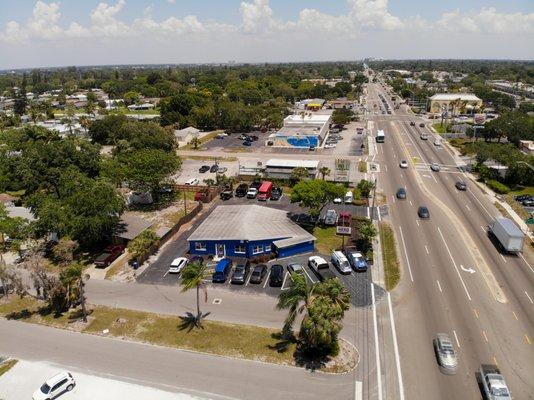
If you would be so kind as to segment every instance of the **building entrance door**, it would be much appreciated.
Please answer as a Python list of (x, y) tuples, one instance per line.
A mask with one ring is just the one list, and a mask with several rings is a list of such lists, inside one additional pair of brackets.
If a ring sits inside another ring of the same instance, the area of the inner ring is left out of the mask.
[(225, 245), (223, 244), (218, 244), (216, 245), (217, 257), (219, 258), (223, 258), (225, 255)]

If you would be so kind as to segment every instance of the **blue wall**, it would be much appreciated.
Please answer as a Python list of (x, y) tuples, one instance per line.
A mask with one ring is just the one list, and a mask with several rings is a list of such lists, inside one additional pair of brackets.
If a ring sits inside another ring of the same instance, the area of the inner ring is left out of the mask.
[[(189, 248), (190, 254), (199, 255), (215, 255), (216, 253), (217, 244), (225, 244), (225, 255), (229, 257), (242, 257), (249, 258), (264, 254), (270, 254), (276, 252), (279, 257), (286, 257), (297, 254), (314, 250), (314, 242), (308, 243), (303, 243), (281, 249), (276, 249), (272, 242), (283, 238), (276, 238), (271, 240), (242, 242), (238, 240), (208, 241), (189, 241)], [(235, 245), (245, 245), (245, 254), (235, 252)], [(196, 250), (194, 244), (198, 242), (206, 245), (206, 250), (204, 251)], [(257, 245), (263, 246), (263, 251), (259, 253), (253, 253), (253, 248)], [(265, 245), (269, 245), (271, 246), (270, 250), (266, 250)]]

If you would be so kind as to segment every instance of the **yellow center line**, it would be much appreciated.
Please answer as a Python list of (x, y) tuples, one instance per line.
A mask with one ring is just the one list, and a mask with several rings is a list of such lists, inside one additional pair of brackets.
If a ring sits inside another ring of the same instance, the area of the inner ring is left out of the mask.
[(524, 336), (528, 344), (531, 345), (532, 343), (528, 335), (528, 334), (525, 333)]

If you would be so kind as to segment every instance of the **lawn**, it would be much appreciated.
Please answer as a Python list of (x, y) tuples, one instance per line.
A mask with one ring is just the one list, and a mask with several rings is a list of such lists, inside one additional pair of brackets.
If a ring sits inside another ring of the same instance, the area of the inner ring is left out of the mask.
[[(203, 144), (204, 144), (214, 139), (218, 134), (224, 132), (221, 130), (217, 130), (211, 132), (200, 139), (200, 144), (198, 145), (198, 149), (201, 149)], [(192, 150), (194, 149), (192, 145), (188, 144), (178, 149), (181, 150)]]
[[(34, 323), (78, 330), (84, 333), (96, 334), (124, 338), (147, 343), (220, 355), (288, 365), (294, 365), (294, 357), (295, 345), (291, 344), (287, 350), (283, 352), (276, 351), (275, 347), (278, 342), (273, 336), (279, 330), (245, 325), (231, 324), (214, 321), (204, 321), (204, 329), (198, 330), (179, 329), (183, 320), (178, 316), (168, 316), (132, 310), (117, 309), (100, 306), (88, 306), (92, 311), (88, 325), (69, 325), (69, 312), (55, 319), (52, 313), (47, 315), (42, 312), (43, 303), (31, 298), (20, 299), (12, 295), (9, 301), (3, 299), (0, 303), (0, 316)], [(102, 333), (106, 329), (110, 331), (106, 334)]]
[(358, 168), (359, 172), (364, 173), (368, 172), (367, 171), (367, 163), (364, 161), (359, 161), (358, 166)]
[(19, 360), (12, 359), (2, 364), (0, 364), (0, 376), (1, 376), (10, 370), (18, 361)]
[(431, 126), (440, 134), (442, 134), (447, 133), (448, 127), (446, 124), (436, 123), (435, 123)]
[(336, 234), (336, 228), (334, 227), (322, 228), (324, 227), (316, 227), (313, 232), (313, 235), (317, 238), (316, 243), (316, 247), (319, 252), (323, 254), (330, 254), (333, 250), (338, 249), (342, 246), (342, 237), (337, 235)]
[(384, 222), (380, 222), (379, 227), (382, 250), (382, 257), (384, 266), (386, 290), (390, 291), (397, 285), (400, 279), (400, 271), (394, 233), (390, 225)]

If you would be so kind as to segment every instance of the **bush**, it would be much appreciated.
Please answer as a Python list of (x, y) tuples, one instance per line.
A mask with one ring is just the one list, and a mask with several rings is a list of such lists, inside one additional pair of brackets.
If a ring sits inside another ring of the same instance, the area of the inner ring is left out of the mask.
[(155, 232), (150, 229), (146, 229), (148, 230), (143, 231), (139, 236), (129, 242), (127, 246), (130, 254), (130, 261), (137, 260), (153, 250), (159, 245), (159, 238)]
[(510, 192), (510, 188), (504, 184), (495, 180), (488, 180), (486, 184), (491, 189), (497, 193), (501, 194), (505, 194), (509, 192)]

